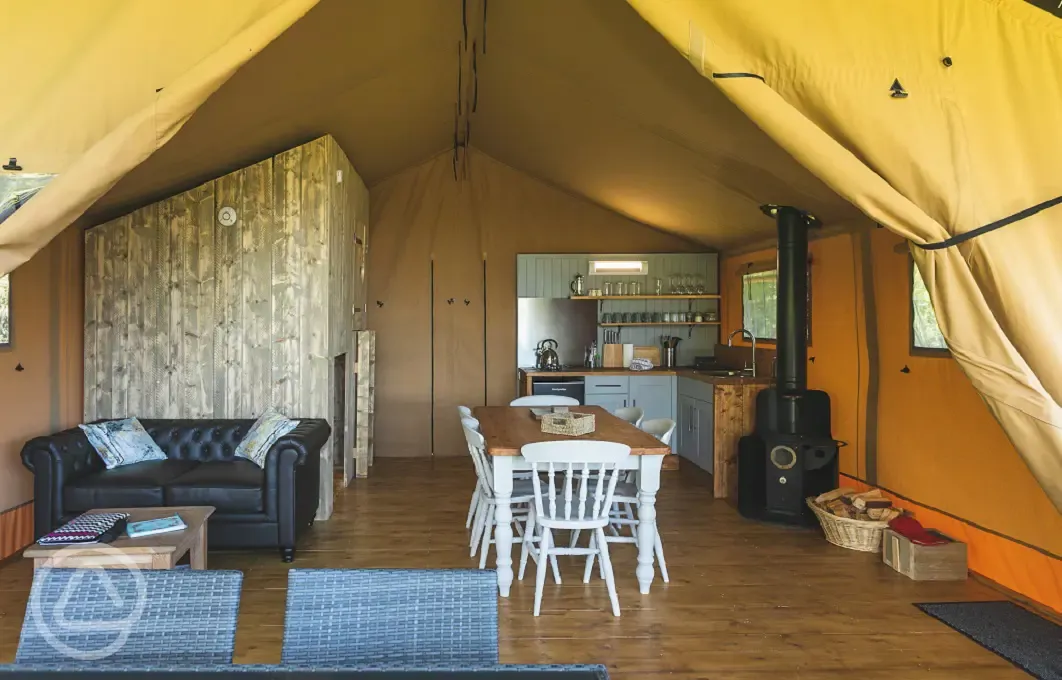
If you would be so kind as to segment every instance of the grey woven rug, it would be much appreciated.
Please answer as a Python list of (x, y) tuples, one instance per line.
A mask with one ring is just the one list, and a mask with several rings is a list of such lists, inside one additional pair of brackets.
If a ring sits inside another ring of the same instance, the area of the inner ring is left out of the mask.
[(1062, 627), (1011, 602), (1003, 601), (984, 602), (920, 603), (914, 605), (989, 650), (1006, 659), (1040, 680), (1062, 680)]

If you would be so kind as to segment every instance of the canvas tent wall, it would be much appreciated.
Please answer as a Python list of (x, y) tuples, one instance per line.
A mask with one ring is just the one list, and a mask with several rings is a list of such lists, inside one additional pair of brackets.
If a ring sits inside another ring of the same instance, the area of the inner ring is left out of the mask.
[[(959, 234), (1062, 193), (1051, 170), (1059, 152), (1059, 20), (1018, 0), (906, 0), (857, 6), (841, 0), (748, 3), (740, 0), (639, 0), (627, 3), (579, 0), (491, 3), (485, 23), (483, 0), (236, 0), (220, 3), (203, 0), (88, 0), (75, 4), (46, 0), (0, 6), (4, 44), (17, 53), (40, 55), (3, 74), (6, 106), (0, 114), (0, 156), (17, 156), (27, 171), (60, 173), (58, 178), (0, 226), (0, 273), (24, 262), (66, 224), (95, 224), (327, 132), (334, 135), (370, 187), (453, 146), (459, 68), (475, 43), (477, 96), (469, 143), (499, 161), (646, 225), (725, 249), (770, 238), (774, 227), (756, 209), (763, 201), (791, 203), (810, 210), (831, 225), (868, 215), (911, 240), (926, 243)], [(1060, 460), (1058, 350), (1059, 300), (1059, 207), (952, 248), (916, 253), (956, 356), (1058, 504)], [(707, 79), (718, 71), (752, 73), (764, 78)], [(890, 85), (898, 78), (909, 97), (891, 98)]]

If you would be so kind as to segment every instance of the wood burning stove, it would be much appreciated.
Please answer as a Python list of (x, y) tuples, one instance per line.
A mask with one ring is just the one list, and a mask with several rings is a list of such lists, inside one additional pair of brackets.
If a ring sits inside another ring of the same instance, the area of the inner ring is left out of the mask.
[(805, 502), (806, 498), (838, 487), (838, 443), (832, 438), (830, 398), (826, 392), (807, 389), (808, 230), (818, 225), (814, 217), (794, 207), (767, 205), (762, 211), (776, 219), (778, 228), (777, 361), (776, 385), (760, 392), (757, 397), (755, 432), (740, 438), (738, 457), (738, 509), (744, 517), (794, 524), (815, 524), (816, 520)]

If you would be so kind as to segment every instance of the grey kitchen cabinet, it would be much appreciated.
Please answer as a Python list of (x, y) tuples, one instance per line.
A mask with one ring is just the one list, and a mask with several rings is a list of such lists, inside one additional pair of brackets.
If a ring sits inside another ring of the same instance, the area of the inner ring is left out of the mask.
[(714, 404), (693, 399), (696, 413), (696, 435), (697, 457), (695, 463), (705, 471), (714, 474)]
[(709, 473), (713, 473), (714, 455), (713, 449), (714, 433), (714, 416), (712, 403), (681, 393), (678, 397), (678, 425), (676, 433), (678, 437), (677, 453)]
[(675, 376), (630, 376), (629, 385), (630, 406), (642, 408), (644, 412), (644, 419), (670, 418), (674, 420), (674, 407), (673, 402), (675, 394)]
[(626, 393), (619, 394), (613, 393), (598, 393), (594, 394), (586, 394), (584, 400), (586, 405), (601, 406), (611, 413), (617, 409), (627, 407), (629, 398)]

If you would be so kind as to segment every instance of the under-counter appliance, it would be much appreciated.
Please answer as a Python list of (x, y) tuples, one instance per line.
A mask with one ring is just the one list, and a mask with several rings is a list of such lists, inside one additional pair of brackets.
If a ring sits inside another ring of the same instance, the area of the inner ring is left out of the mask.
[(532, 395), (562, 396), (576, 399), (580, 405), (585, 403), (585, 382), (583, 377), (532, 377)]
[(597, 303), (592, 301), (545, 298), (518, 298), (517, 367), (534, 368), (537, 364), (536, 349), (543, 340), (551, 339), (556, 342), (556, 351), (561, 367), (584, 365), (586, 347), (597, 340)]

